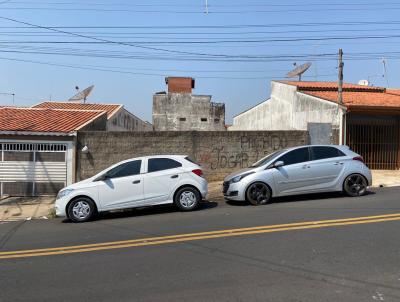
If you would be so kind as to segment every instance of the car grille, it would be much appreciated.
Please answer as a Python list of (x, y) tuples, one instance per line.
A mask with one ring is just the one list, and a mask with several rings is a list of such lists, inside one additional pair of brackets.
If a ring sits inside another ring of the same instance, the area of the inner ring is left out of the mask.
[(223, 192), (224, 194), (228, 191), (229, 187), (229, 182), (224, 182), (223, 185)]

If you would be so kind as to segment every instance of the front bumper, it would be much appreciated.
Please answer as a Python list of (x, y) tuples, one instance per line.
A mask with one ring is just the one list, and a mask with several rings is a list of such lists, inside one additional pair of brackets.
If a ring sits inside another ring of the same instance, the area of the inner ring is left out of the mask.
[(66, 207), (70, 199), (67, 197), (63, 197), (61, 198), (56, 200), (55, 202), (55, 206), (54, 206), (57, 218), (58, 217), (65, 217), (67, 216), (66, 211)]
[(245, 191), (241, 182), (233, 183), (224, 182), (223, 185), (223, 192), (225, 199), (239, 201), (244, 201), (245, 199)]

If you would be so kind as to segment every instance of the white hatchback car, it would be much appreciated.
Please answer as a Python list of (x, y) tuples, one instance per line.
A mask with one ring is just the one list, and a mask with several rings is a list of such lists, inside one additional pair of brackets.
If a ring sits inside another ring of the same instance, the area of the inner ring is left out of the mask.
[(192, 161), (187, 156), (175, 155), (163, 155), (129, 159), (116, 164), (106, 169), (92, 177), (64, 188), (58, 193), (55, 204), (56, 216), (66, 217), (75, 222), (85, 222), (99, 212), (122, 209), (173, 203), (182, 211), (194, 210), (207, 195), (208, 187), (207, 181), (202, 176), (202, 171), (200, 166)]
[(372, 174), (368, 167), (364, 164), (363, 159), (360, 155), (350, 150), (349, 146), (327, 145), (302, 146), (278, 151), (263, 158), (248, 168), (234, 173), (226, 177), (223, 186), (223, 192), (226, 199), (241, 201), (246, 200), (255, 206), (269, 203), (272, 197), (327, 192), (344, 191), (347, 195), (355, 197), (366, 194), (368, 188), (372, 183)]

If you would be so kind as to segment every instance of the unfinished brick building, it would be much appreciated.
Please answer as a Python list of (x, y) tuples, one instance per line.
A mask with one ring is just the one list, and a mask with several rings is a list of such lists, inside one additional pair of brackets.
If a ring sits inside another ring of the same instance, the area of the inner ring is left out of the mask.
[(221, 131), (225, 130), (225, 104), (211, 102), (211, 95), (196, 95), (192, 94), (192, 90), (195, 86), (195, 79), (188, 77), (169, 77), (164, 80), (168, 86), (168, 92), (161, 92), (153, 95), (153, 123), (155, 131), (187, 131), (191, 130), (200, 131)]

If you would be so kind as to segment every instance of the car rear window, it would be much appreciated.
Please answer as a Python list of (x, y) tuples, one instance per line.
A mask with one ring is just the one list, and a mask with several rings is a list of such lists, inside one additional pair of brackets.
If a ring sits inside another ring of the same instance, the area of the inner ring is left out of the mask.
[(341, 151), (338, 149), (334, 147), (318, 146), (311, 148), (312, 158), (312, 160), (318, 160), (332, 158), (345, 156), (345, 154)]
[(181, 167), (182, 165), (181, 163), (172, 159), (168, 158), (152, 158), (154, 159), (149, 159), (148, 164), (148, 171), (149, 173), (159, 171), (171, 169)]

